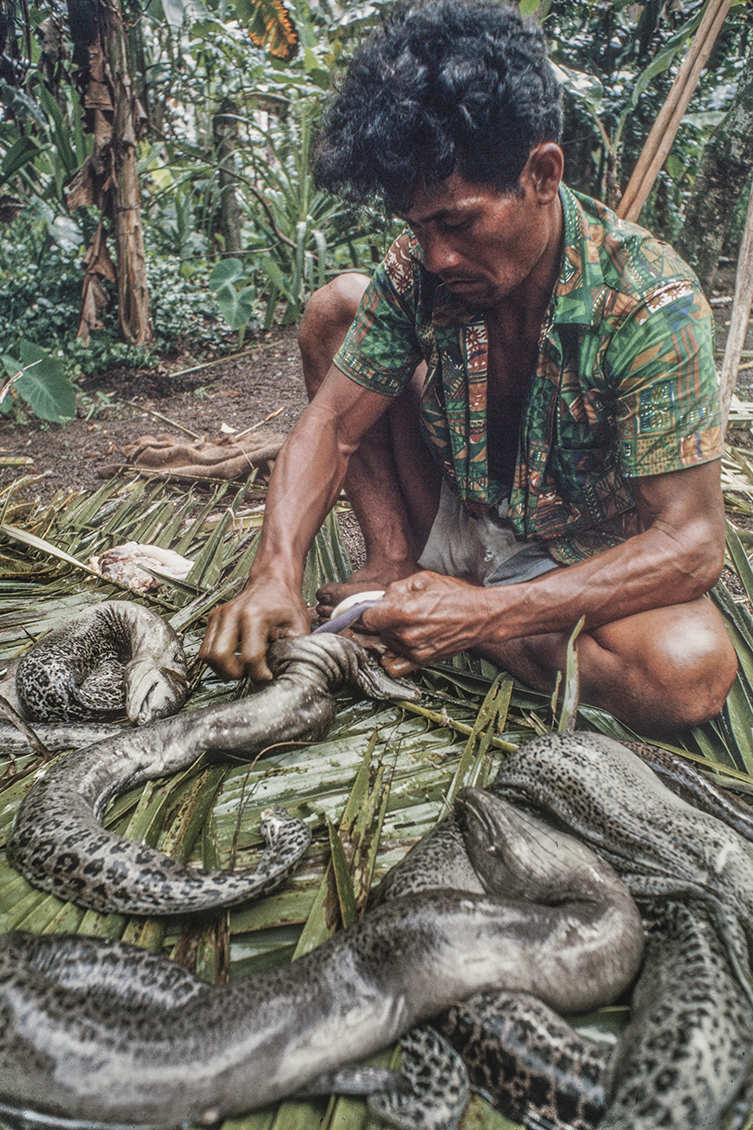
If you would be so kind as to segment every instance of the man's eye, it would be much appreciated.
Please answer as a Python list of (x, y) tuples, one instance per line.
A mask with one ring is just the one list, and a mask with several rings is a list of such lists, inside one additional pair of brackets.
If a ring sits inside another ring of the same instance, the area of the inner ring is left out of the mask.
[(466, 219), (462, 220), (454, 221), (444, 221), (443, 226), (445, 230), (452, 231), (460, 231), (470, 227), (470, 220)]

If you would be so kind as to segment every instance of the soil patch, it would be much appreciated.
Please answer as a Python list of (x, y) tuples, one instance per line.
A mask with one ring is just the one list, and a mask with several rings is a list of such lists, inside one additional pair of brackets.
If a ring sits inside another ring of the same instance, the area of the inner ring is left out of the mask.
[(0, 468), (0, 484), (5, 485), (22, 475), (40, 477), (23, 485), (23, 497), (47, 502), (59, 489), (69, 492), (97, 489), (104, 469), (123, 460), (122, 446), (145, 434), (170, 433), (179, 438), (191, 435), (219, 440), (223, 426), (239, 432), (275, 414), (268, 427), (280, 432), (288, 432), (307, 402), (294, 327), (287, 327), (266, 333), (242, 355), (219, 360), (197, 368), (177, 361), (149, 371), (115, 370), (91, 375), (82, 383), (78, 418), (64, 425), (49, 424), (32, 418), (22, 424), (6, 419), (0, 420), (0, 455), (30, 458), (29, 465)]

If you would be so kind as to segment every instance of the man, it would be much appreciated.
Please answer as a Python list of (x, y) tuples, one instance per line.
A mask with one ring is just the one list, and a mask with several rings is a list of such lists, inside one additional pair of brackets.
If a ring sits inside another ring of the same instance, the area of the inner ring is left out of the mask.
[(300, 331), (304, 370), (312, 400), (279, 456), (272, 478), (259, 550), (246, 591), (212, 614), (201, 654), (224, 676), (269, 678), (264, 655), (270, 638), (310, 630), (300, 591), (304, 554), (344, 483), (367, 542), (367, 563), (346, 585), (327, 585), (318, 595), (324, 612), (348, 591), (385, 587), (385, 598), (361, 619), (393, 652), (393, 671), (473, 648), (537, 688), (551, 689), (573, 626), (586, 615), (578, 649), (583, 700), (605, 708), (645, 732), (698, 723), (719, 711), (736, 672), (736, 659), (719, 616), (705, 593), (718, 577), (723, 557), (723, 511), (719, 480), (721, 439), (709, 311), (692, 273), (668, 247), (562, 184), (559, 96), (539, 29), (494, 0), (432, 0), (399, 10), (358, 52), (325, 121), (316, 169), (321, 183), (361, 199), (379, 195), (408, 225), (369, 284), (361, 275), (343, 275), (312, 297)]

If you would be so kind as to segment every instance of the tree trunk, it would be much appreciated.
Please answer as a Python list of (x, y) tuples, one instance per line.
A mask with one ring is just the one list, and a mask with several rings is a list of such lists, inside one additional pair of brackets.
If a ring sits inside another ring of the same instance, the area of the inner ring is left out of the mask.
[(116, 238), (119, 324), (125, 340), (138, 345), (143, 344), (152, 338), (136, 158), (137, 133), (140, 126), (139, 107), (134, 91), (128, 48), (119, 0), (111, 0), (105, 9), (104, 36), (114, 100), (112, 147), (114, 159), (113, 221)]
[[(739, 200), (744, 192), (750, 173), (751, 154), (753, 150), (753, 74), (749, 65), (743, 73), (734, 103), (706, 145), (687, 208), (683, 228), (676, 245), (680, 252), (696, 270), (706, 289), (710, 288), (729, 226)], [(749, 54), (748, 63), (753, 62)]]
[(116, 265), (110, 260), (102, 221), (86, 256), (79, 335), (85, 342), (98, 323), (99, 311), (106, 302), (106, 293), (100, 280), (105, 277), (117, 286), (119, 323), (123, 339), (133, 344), (143, 344), (152, 338), (135, 151), (141, 120), (140, 108), (133, 91), (133, 82), (119, 0), (69, 0), (70, 25), (75, 45), (74, 60), (79, 64), (87, 126), (95, 138), (92, 152), (65, 190), (69, 210), (85, 205), (95, 205), (110, 225), (116, 244)]
[(220, 190), (220, 229), (224, 243), (224, 250), (231, 255), (239, 255), (242, 251), (241, 222), (241, 212), (236, 189), (237, 184), (235, 155), (237, 147), (238, 135), (237, 122), (234, 117), (238, 112), (236, 105), (231, 99), (227, 98), (222, 101), (219, 110), (213, 120), (213, 131), (218, 164), (218, 175)]

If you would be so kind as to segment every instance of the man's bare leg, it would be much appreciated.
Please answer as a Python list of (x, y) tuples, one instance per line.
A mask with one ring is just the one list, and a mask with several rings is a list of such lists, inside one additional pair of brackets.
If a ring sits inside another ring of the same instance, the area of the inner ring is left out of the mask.
[[(577, 644), (582, 702), (603, 708), (640, 732), (659, 734), (704, 722), (719, 713), (737, 672), (737, 660), (719, 612), (708, 598), (703, 597), (685, 604), (670, 606), (630, 616), (580, 635)], [(564, 670), (567, 635), (561, 632), (498, 643), (491, 641), (478, 648), (479, 652), (533, 687), (549, 692), (553, 689), (557, 670)]]
[[(426, 541), (438, 504), (441, 485), (440, 475), (419, 433), (416, 389), (410, 389), (397, 398), (385, 417), (365, 436), (350, 462), (344, 486), (365, 538), (366, 562), (347, 582), (326, 584), (318, 592), (320, 615), (327, 615), (334, 605), (350, 593), (382, 586), (417, 572), (416, 559)], [(299, 342), (308, 394), (313, 397), (325, 377), (353, 319), (368, 279), (358, 273), (340, 276), (311, 296), (300, 327)]]

